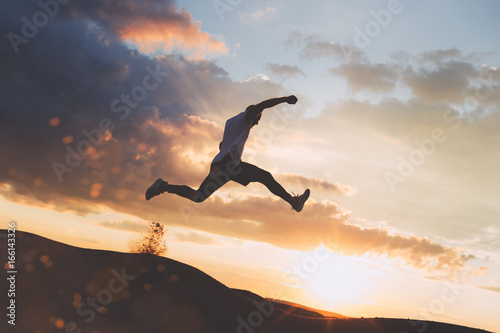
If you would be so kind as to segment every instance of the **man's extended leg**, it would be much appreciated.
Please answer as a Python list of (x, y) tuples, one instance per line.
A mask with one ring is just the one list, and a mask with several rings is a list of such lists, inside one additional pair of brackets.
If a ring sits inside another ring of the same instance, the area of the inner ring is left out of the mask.
[(208, 198), (212, 194), (229, 180), (225, 180), (221, 177), (217, 177), (211, 172), (205, 179), (197, 190), (195, 190), (188, 186), (184, 185), (170, 185), (169, 183), (165, 190), (169, 193), (173, 193), (190, 200), (196, 202), (202, 202)]
[(159, 194), (166, 192), (176, 194), (195, 202), (202, 202), (205, 200), (218, 189), (230, 180), (230, 177), (228, 173), (223, 171), (221, 167), (217, 165), (212, 165), (209, 175), (205, 179), (197, 190), (195, 190), (188, 186), (184, 185), (177, 185), (169, 184), (160, 178), (147, 190), (146, 195), (147, 200)]
[(185, 185), (177, 185), (169, 184), (164, 187), (164, 191), (169, 193), (173, 193), (185, 198), (195, 201), (196, 191), (190, 187)]

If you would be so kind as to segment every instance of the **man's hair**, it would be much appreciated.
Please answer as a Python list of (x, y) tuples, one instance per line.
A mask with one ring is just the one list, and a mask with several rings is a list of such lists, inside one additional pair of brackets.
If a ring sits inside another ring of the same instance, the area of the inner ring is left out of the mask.
[(246, 110), (246, 112), (257, 108), (257, 106), (255, 105), (250, 105), (246, 108), (245, 112)]
[(258, 112), (258, 115), (253, 119), (257, 120), (260, 120), (262, 115), (262, 110), (256, 105), (250, 105), (246, 108), (245, 112)]

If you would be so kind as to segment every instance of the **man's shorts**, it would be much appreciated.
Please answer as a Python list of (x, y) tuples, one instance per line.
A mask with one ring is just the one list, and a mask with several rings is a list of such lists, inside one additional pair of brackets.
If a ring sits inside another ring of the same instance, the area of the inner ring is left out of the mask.
[(246, 187), (250, 182), (258, 181), (264, 171), (256, 166), (242, 161), (237, 165), (233, 160), (230, 154), (228, 154), (221, 160), (211, 164), (209, 177), (206, 179), (211, 178), (216, 181), (222, 182), (221, 186), (230, 180), (234, 181)]

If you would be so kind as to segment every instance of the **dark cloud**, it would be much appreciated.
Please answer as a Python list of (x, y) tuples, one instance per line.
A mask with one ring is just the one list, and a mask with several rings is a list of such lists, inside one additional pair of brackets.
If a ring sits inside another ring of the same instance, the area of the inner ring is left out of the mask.
[(215, 39), (207, 33), (200, 30), (200, 22), (193, 22), (191, 14), (184, 9), (180, 9), (171, 1), (158, 0), (140, 1), (127, 0), (123, 1), (73, 1), (69, 7), (73, 16), (85, 16), (94, 24), (106, 27), (124, 40), (132, 42), (139, 47), (141, 51), (149, 52), (158, 49), (173, 50), (195, 50), (198, 54), (211, 53), (227, 53), (228, 49), (222, 41)]
[[(111, 8), (116, 8), (118, 17), (129, 17), (128, 11), (134, 13), (137, 9), (128, 2), (110, 5), (103, 1), (91, 4), (75, 1), (71, 7), (63, 8), (26, 44), (20, 45), (18, 54), (14, 53), (6, 34), (20, 29), (21, 17), (41, 9), (36, 5), (12, 1), (2, 4), (10, 10), (3, 11), (0, 29), (2, 40), (2, 68), (0, 79), (0, 124), (1, 154), (9, 157), (0, 167), (0, 181), (11, 183), (12, 189), (6, 196), (52, 206), (58, 210), (74, 209), (82, 213), (94, 211), (97, 203), (120, 201), (118, 207), (138, 198), (151, 181), (161, 175), (176, 174), (178, 182), (187, 182), (202, 176), (200, 163), (189, 158), (189, 153), (206, 152), (214, 156), (223, 132), (217, 123), (203, 120), (196, 115), (222, 122), (247, 106), (268, 97), (279, 95), (281, 87), (269, 82), (232, 83), (226, 72), (209, 61), (191, 61), (171, 55), (151, 58), (128, 48), (115, 32), (120, 23), (112, 22)], [(177, 21), (166, 15), (165, 22), (170, 20)], [(141, 8), (147, 5), (137, 4)]]
[[(194, 22), (190, 13), (177, 7), (172, 1), (152, 0), (139, 2), (131, 0), (113, 1), (54, 0), (35, 2), (16, 2), (11, 0), (4, 2), (5, 12), (11, 14), (4, 18), (9, 31), (5, 34), (8, 38), (13, 50), (18, 53), (40, 35), (48, 36), (47, 31), (49, 27), (60, 24), (63, 20), (77, 22), (87, 26), (87, 30), (97, 34), (100, 41), (107, 43), (118, 40), (124, 40), (134, 44), (142, 51), (151, 52), (159, 50), (168, 51), (176, 50), (187, 51), (198, 57), (202, 56), (206, 53), (227, 53), (228, 49), (223, 42), (214, 38), (206, 32), (201, 31), (199, 22)], [(75, 31), (67, 30), (70, 35)]]

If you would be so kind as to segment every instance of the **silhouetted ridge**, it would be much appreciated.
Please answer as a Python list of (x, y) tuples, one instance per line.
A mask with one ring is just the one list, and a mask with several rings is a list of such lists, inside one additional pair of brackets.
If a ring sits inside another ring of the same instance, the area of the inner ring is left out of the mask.
[[(325, 318), (319, 313), (292, 303), (268, 300), (248, 291), (231, 289), (195, 268), (171, 259), (145, 254), (136, 254), (78, 248), (25, 232), (16, 232), (16, 247), (17, 276), (16, 285), (16, 303), (17, 309), (16, 332), (65, 332), (64, 324), (71, 331), (111, 333), (158, 333), (165, 332), (188, 333), (236, 333), (363, 332), (416, 332), (408, 319), (357, 318), (339, 319)], [(425, 333), (439, 332), (468, 333), (484, 331), (447, 324), (428, 322)], [(6, 242), (1, 239), (0, 253), (6, 253)], [(3, 319), (0, 328), (7, 324)]]

